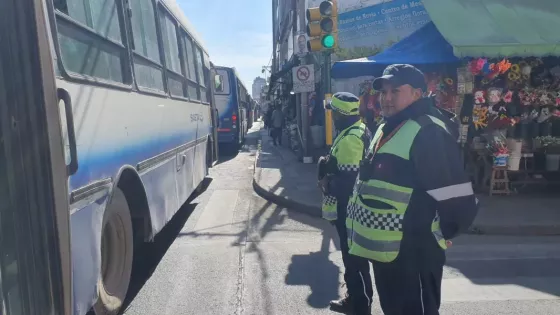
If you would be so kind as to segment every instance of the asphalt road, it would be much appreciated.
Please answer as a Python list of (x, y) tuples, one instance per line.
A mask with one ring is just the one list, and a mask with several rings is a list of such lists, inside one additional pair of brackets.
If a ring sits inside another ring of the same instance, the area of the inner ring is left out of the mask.
[[(329, 314), (328, 302), (342, 294), (341, 281), (341, 258), (333, 228), (324, 222), (298, 213), (279, 208), (256, 195), (252, 188), (252, 174), (258, 133), (251, 133), (244, 147), (238, 154), (226, 156), (211, 171), (207, 189), (180, 210), (172, 221), (156, 238), (155, 242), (146, 246), (141, 253), (143, 259), (135, 264), (131, 290), (125, 315), (233, 314), (264, 315)], [(444, 275), (441, 314), (511, 315), (522, 314), (560, 314), (560, 237), (532, 238), (468, 236), (457, 239), (448, 253), (448, 260)], [(377, 302), (374, 306), (374, 314), (381, 314)]]

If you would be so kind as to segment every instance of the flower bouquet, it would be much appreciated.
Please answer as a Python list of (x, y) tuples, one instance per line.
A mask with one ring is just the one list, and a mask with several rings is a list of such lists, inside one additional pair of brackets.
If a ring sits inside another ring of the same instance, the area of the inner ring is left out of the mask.
[(507, 161), (509, 156), (509, 150), (507, 146), (506, 139), (504, 135), (500, 134), (501, 135), (494, 136), (488, 143), (487, 148), (493, 156), (494, 166), (499, 166), (503, 167), (507, 165)]

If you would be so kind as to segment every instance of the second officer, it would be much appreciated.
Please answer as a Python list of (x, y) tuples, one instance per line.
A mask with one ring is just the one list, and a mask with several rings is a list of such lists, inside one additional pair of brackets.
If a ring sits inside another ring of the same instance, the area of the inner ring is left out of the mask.
[(359, 111), (360, 100), (354, 94), (343, 92), (333, 94), (331, 101), (326, 104), (326, 109), (332, 110), (332, 116), (335, 127), (339, 134), (334, 141), (329, 154), (319, 160), (318, 171), (319, 186), (323, 193), (322, 217), (328, 220), (336, 227), (340, 240), (343, 263), (345, 268), (344, 277), (348, 291), (344, 298), (330, 302), (331, 309), (338, 312), (359, 314), (370, 313), (373, 292), (368, 260), (348, 253), (348, 238), (345, 220), (347, 206), (352, 193), (352, 189), (356, 180), (360, 163), (369, 144), (369, 139), (365, 124), (360, 120)]

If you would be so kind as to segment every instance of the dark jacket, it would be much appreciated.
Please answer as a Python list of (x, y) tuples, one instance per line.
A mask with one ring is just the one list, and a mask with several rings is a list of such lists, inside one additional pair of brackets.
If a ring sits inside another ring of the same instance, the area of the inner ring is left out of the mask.
[[(438, 248), (430, 229), (431, 224), (437, 212), (439, 216), (441, 229), (445, 239), (452, 239), (467, 230), (474, 220), (478, 210), (477, 200), (472, 190), (472, 186), (463, 166), (461, 150), (457, 144), (457, 137), (452, 135), (436, 124), (430, 124), (421, 129), (415, 139), (410, 152), (410, 160), (413, 166), (411, 174), (398, 174), (394, 176), (413, 176), (415, 187), (403, 225), (404, 232), (403, 247), (410, 249), (419, 249), (428, 243), (430, 248), (435, 249)], [(441, 119), (441, 112), (436, 112), (429, 99), (421, 99), (399, 113), (387, 119), (383, 129), (383, 134), (388, 135), (405, 120), (417, 118), (424, 115), (432, 115)], [(429, 255), (430, 251), (420, 250), (421, 255)], [(450, 120), (447, 118), (446, 125), (451, 125)]]

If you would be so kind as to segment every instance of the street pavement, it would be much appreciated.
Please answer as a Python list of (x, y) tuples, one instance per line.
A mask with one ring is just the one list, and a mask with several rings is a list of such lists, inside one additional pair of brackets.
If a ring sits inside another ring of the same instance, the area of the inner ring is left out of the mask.
[[(266, 130), (261, 130), (261, 147), (255, 177), (258, 193), (265, 198), (290, 209), (307, 213), (312, 216), (321, 217), (321, 209), (322, 195), (316, 185), (317, 170), (315, 164), (302, 164), (287, 146), (273, 146), (272, 141)], [(560, 211), (558, 211), (560, 202), (560, 195), (541, 193), (542, 194), (499, 196), (489, 196), (485, 194), (477, 194), (481, 207), (469, 233), (491, 235), (521, 235), (560, 236)]]
[[(211, 170), (207, 189), (182, 208), (171, 222), (156, 238), (155, 242), (145, 246), (138, 254), (142, 258), (134, 266), (132, 283), (125, 313), (129, 315), (231, 314), (263, 315), (330, 314), (328, 302), (343, 293), (340, 254), (334, 229), (322, 220), (276, 206), (258, 196), (253, 190), (252, 184), (257, 141), (260, 136), (257, 125), (250, 133), (245, 145), (238, 154), (227, 156)], [(448, 261), (444, 273), (442, 314), (510, 315), (519, 314), (560, 314), (560, 237), (541, 237), (464, 236), (454, 241), (454, 245), (448, 252)], [(374, 314), (381, 314), (378, 303), (374, 303)]]

